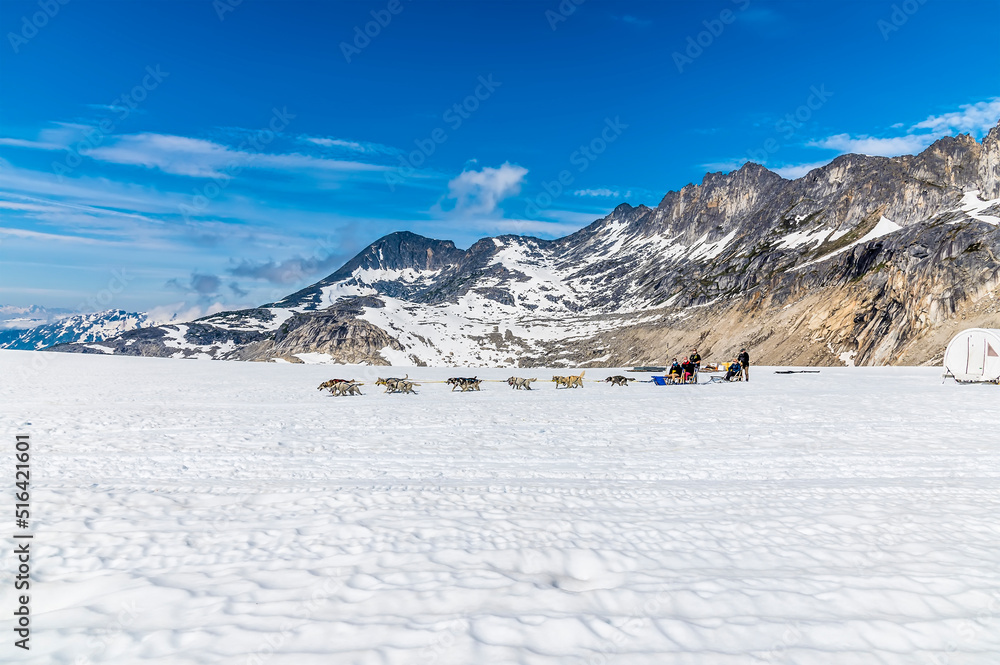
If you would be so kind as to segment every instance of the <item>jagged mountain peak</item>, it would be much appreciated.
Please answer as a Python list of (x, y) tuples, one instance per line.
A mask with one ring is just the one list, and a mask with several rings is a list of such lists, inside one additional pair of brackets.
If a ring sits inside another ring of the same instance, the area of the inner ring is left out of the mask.
[(732, 172), (707, 174), (702, 181), (667, 193), (656, 208), (623, 204), (579, 231), (554, 241), (514, 235), (481, 238), (465, 251), (448, 242), (401, 231), (376, 240), (332, 275), (277, 303), (241, 312), (223, 312), (201, 321), (128, 332), (101, 346), (114, 353), (242, 359), (294, 358), (297, 354), (343, 362), (464, 365), (644, 364), (661, 362), (665, 354), (692, 343), (723, 360), (735, 345), (750, 345), (764, 363), (837, 364), (844, 356), (859, 364), (927, 361), (939, 335), (957, 325), (1000, 326), (1000, 206), (1000, 131), (993, 129), (980, 146), (965, 135), (937, 142), (920, 154), (890, 158), (846, 154), (792, 181), (752, 162)]

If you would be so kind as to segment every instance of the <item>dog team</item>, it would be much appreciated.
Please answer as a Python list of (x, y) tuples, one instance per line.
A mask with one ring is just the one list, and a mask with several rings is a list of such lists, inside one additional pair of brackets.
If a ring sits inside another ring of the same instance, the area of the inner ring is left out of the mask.
[[(692, 348), (690, 354), (681, 361), (674, 357), (666, 375), (667, 382), (673, 384), (697, 383), (702, 359), (696, 348)], [(737, 357), (728, 365), (725, 377), (714, 377), (712, 381), (749, 381), (749, 357), (746, 348), (742, 348)], [(364, 383), (350, 379), (331, 379), (320, 384), (318, 390), (329, 389), (333, 396), (349, 396), (362, 395), (360, 388)], [(375, 385), (385, 387), (385, 393), (417, 394), (413, 387), (422, 385), (409, 380), (408, 374), (401, 378), (377, 378)], [(474, 377), (452, 377), (443, 382), (452, 386), (451, 391), (481, 391), (480, 385), (485, 380)], [(553, 376), (551, 381), (556, 384), (556, 389), (563, 388), (568, 389), (583, 388), (585, 371), (581, 371), (579, 375), (561, 376)], [(514, 390), (532, 390), (531, 386), (537, 379), (512, 376), (505, 381)], [(614, 386), (627, 387), (629, 383), (638, 379), (621, 375), (608, 376), (604, 381)], [(706, 371), (718, 370), (715, 365), (705, 367)]]

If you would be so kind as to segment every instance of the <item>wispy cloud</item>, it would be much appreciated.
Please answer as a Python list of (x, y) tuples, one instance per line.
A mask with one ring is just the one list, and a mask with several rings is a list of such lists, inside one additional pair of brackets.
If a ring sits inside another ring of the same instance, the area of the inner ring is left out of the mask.
[(579, 229), (581, 225), (565, 223), (518, 219), (479, 219), (470, 221), (470, 226), (479, 231), (495, 235), (501, 234), (532, 235), (558, 237), (567, 235)]
[(360, 141), (355, 141), (336, 138), (322, 137), (313, 137), (305, 136), (299, 138), (304, 142), (327, 148), (337, 149), (371, 155), (394, 155), (399, 154), (403, 152), (396, 148), (377, 143)]
[(848, 153), (857, 153), (876, 156), (893, 156), (918, 153), (930, 145), (939, 136), (927, 134), (881, 138), (862, 135), (854, 136), (844, 133), (807, 143), (807, 146), (835, 150), (843, 154)]
[[(957, 111), (930, 116), (925, 120), (912, 125), (901, 134), (895, 136), (877, 137), (843, 133), (810, 142), (806, 146), (835, 150), (841, 153), (857, 153), (879, 156), (893, 156), (919, 153), (939, 138), (960, 133), (970, 133), (977, 137), (984, 134), (995, 125), (1000, 117), (1000, 96), (988, 100), (961, 105)], [(891, 128), (902, 129), (904, 125), (896, 123)]]
[(30, 239), (48, 242), (58, 242), (93, 245), (112, 245), (116, 243), (75, 235), (69, 235), (40, 232), (23, 229), (15, 228), (0, 227), (0, 237), (7, 236)]
[(629, 198), (632, 194), (631, 190), (625, 191), (623, 195), (620, 190), (607, 188), (596, 188), (594, 189), (585, 189), (575, 190), (573, 193), (574, 196), (584, 197), (607, 198)]
[(243, 148), (233, 148), (208, 140), (171, 135), (147, 133), (122, 136), (106, 146), (100, 146), (85, 152), (87, 157), (107, 162), (153, 168), (169, 174), (205, 178), (229, 178), (232, 171), (247, 168), (304, 171), (334, 171), (349, 172), (386, 170), (386, 166), (358, 161), (320, 158), (298, 153), (277, 153), (257, 152)]
[(612, 18), (625, 24), (637, 27), (644, 27), (652, 25), (652, 21), (628, 14), (623, 15), (613, 15)]
[[(940, 138), (966, 132), (977, 137), (983, 135), (996, 124), (1000, 116), (1000, 96), (989, 100), (960, 106), (957, 111), (931, 116), (920, 122), (907, 126), (903, 123), (895, 123), (889, 129), (897, 130), (886, 136), (856, 135), (841, 133), (806, 142), (803, 147), (834, 151), (837, 155), (851, 153), (889, 157), (920, 153)], [(773, 163), (771, 159), (765, 161), (766, 166), (783, 177), (793, 179), (801, 177), (813, 169), (826, 165), (833, 158), (794, 164)], [(699, 165), (711, 172), (721, 171), (728, 172), (738, 169), (749, 160), (745, 157), (705, 163)]]
[(44, 150), (58, 150), (65, 149), (66, 146), (58, 143), (6, 137), (0, 137), (0, 146), (8, 146)]
[(957, 111), (935, 116), (930, 116), (925, 120), (914, 125), (910, 130), (926, 129), (939, 134), (944, 133), (967, 132), (976, 135), (983, 134), (996, 125), (1000, 117), (1000, 96), (988, 100), (970, 104), (961, 105)]

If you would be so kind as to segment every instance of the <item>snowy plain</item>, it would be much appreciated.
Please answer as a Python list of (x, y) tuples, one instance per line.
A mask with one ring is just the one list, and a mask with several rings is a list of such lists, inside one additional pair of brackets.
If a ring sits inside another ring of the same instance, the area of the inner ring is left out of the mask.
[[(996, 418), (1000, 387), (942, 384), (938, 368), (822, 368), (819, 374), (780, 375), (756, 366), (747, 384), (658, 387), (638, 382), (624, 389), (589, 381), (582, 390), (555, 390), (549, 370), (382, 368), (200, 361), (0, 351), (0, 429), (3, 433), (4, 500), (13, 504), (13, 435), (32, 436), (32, 649), (13, 648), (12, 514), (6, 532), (0, 579), (0, 662), (43, 664), (227, 663), (396, 665), (537, 664), (994, 664), (1000, 662), (1000, 444)], [(424, 383), (418, 395), (385, 395), (372, 381), (389, 373), (430, 381), (467, 373), (498, 380), (513, 374), (540, 377), (531, 393), (488, 382), (479, 393), (451, 393), (444, 384)], [(315, 387), (333, 376), (366, 380), (364, 397), (333, 398)], [(616, 371), (587, 369), (587, 379), (602, 379)]]

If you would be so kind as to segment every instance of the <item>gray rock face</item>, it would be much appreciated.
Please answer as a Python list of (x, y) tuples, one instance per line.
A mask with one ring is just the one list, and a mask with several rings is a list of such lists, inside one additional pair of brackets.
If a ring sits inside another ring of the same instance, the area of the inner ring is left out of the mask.
[(584, 364), (613, 366), (660, 363), (696, 344), (707, 359), (725, 359), (744, 345), (752, 345), (757, 362), (813, 364), (933, 363), (953, 332), (974, 325), (1000, 327), (996, 306), (1000, 269), (1000, 197), (1000, 125), (979, 143), (967, 135), (941, 139), (919, 155), (890, 158), (846, 155), (791, 182), (752, 162), (731, 173), (709, 173), (700, 182), (666, 194), (656, 208), (624, 204), (580, 231), (554, 241), (515, 236), (482, 239), (463, 252), (452, 243), (398, 232), (376, 241), (334, 274), (276, 303), (253, 310), (220, 314), (180, 327), (165, 327), (162, 339), (136, 330), (105, 343), (112, 352), (148, 355), (198, 355), (255, 361), (318, 352), (337, 362), (537, 365)]

